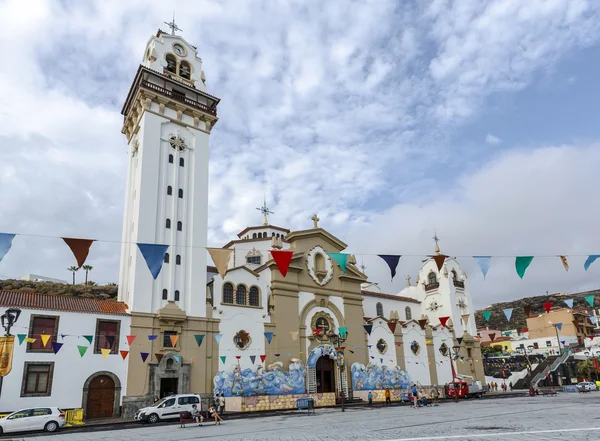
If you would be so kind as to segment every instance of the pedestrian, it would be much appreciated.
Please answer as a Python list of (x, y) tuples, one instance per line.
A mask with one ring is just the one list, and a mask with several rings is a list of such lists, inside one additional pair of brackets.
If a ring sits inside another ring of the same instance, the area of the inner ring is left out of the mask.
[(385, 394), (385, 401), (386, 405), (391, 405), (391, 394), (389, 388), (386, 388), (385, 391), (384, 396)]
[(437, 385), (435, 385), (433, 391), (432, 391), (434, 406), (438, 406), (439, 404), (439, 398), (440, 394)]
[(419, 407), (418, 400), (418, 391), (415, 383), (414, 383), (411, 389), (413, 400), (413, 404), (415, 409)]
[(198, 426), (202, 426), (203, 420), (204, 419), (199, 410), (198, 409), (196, 404), (193, 404), (192, 409), (191, 416), (195, 419), (198, 424)]
[(513, 390), (513, 386), (512, 382), (509, 382), (509, 387), (511, 392)]
[(220, 425), (223, 421), (221, 417), (219, 415), (217, 411), (214, 406), (209, 407), (209, 411), (210, 417), (214, 419), (215, 423), (215, 425)]
[(368, 403), (370, 407), (372, 405), (373, 395), (371, 391), (369, 391), (368, 396)]
[(154, 395), (153, 399), (153, 403), (155, 403), (159, 401), (159, 399), (157, 395)]
[(222, 392), (219, 398), (218, 397), (219, 403), (219, 415), (223, 415), (225, 408), (225, 398), (223, 393)]

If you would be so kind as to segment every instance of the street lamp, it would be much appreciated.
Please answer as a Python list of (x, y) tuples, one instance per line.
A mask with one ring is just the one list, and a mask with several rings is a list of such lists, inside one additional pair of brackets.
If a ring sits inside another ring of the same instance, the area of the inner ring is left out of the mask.
[(456, 371), (453, 365), (452, 360), (458, 360), (461, 347), (460, 345), (456, 345), (452, 347), (454, 354), (450, 353), (450, 351), (448, 352), (448, 356), (450, 360), (451, 367), (453, 376), (452, 382), (454, 387), (454, 400), (457, 404), (458, 402), (458, 391), (456, 388)]
[[(338, 352), (344, 341), (347, 339), (348, 332), (347, 329), (343, 338), (340, 334), (330, 333), (329, 336), (330, 340), (334, 343), (336, 350), (336, 363), (340, 371), (340, 377), (341, 375), (341, 369), (344, 368), (343, 364), (346, 360), (340, 359)], [(341, 391), (341, 396), (342, 412), (345, 412), (345, 394), (344, 385), (340, 378)]]
[(17, 321), (22, 311), (18, 308), (8, 308), (5, 312), (0, 318), (2, 327), (6, 330), (5, 336), (11, 336), (10, 331)]

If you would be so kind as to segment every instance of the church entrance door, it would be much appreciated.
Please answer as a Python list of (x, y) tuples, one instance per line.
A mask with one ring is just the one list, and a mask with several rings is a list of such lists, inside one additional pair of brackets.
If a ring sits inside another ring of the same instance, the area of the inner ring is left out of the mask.
[(162, 398), (170, 395), (174, 395), (178, 393), (178, 378), (161, 378), (160, 383), (160, 398)]
[(326, 356), (321, 356), (318, 360), (316, 364), (316, 377), (317, 393), (335, 392), (335, 365), (333, 360)]

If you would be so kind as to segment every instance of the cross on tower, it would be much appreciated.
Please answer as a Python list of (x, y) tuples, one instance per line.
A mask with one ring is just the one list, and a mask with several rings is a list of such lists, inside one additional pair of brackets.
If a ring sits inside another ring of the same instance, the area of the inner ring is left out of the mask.
[(362, 273), (365, 274), (366, 274), (365, 272), (367, 268), (364, 264), (364, 260), (363, 262), (361, 258), (361, 265), (358, 267), (360, 268)]
[(439, 239), (434, 229), (434, 235), (432, 239), (434, 240), (435, 244), (435, 250), (436, 254), (439, 254), (440, 252), (439, 243), (438, 245)]
[(173, 20), (170, 22), (163, 22), (166, 24), (171, 28), (171, 35), (175, 35), (175, 31), (183, 31), (176, 25), (175, 20), (175, 15), (173, 11)]
[(311, 218), (312, 221), (313, 219), (314, 225), (313, 229), (318, 229), (318, 221), (320, 221), (320, 220), (317, 215), (318, 214), (314, 214)]
[(268, 225), (269, 225), (267, 216), (270, 214), (275, 214), (271, 211), (270, 211), (266, 204), (266, 199), (265, 199), (262, 207), (257, 207), (256, 209), (260, 211), (263, 215), (264, 216), (263, 225), (267, 226)]

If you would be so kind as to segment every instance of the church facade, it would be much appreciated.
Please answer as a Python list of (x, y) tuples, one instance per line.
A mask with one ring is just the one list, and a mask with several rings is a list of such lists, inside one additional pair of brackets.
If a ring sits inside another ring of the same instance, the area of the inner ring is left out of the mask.
[[(455, 260), (448, 257), (440, 268), (433, 257), (425, 260), (413, 286), (407, 277), (407, 287), (397, 294), (382, 293), (356, 265), (356, 259), (351, 255), (343, 268), (330, 255), (343, 252), (348, 245), (320, 226), (316, 214), (312, 219), (312, 228), (294, 231), (269, 224), (266, 209), (263, 225), (248, 227), (222, 248), (232, 250), (227, 270), (223, 276), (207, 264), (208, 154), (210, 133), (216, 122), (219, 99), (209, 94), (197, 49), (178, 35), (160, 32), (149, 40), (141, 63), (123, 108), (125, 134), (130, 150), (123, 229), (119, 299), (130, 305), (131, 335), (157, 337), (151, 340), (137, 339), (141, 350), (150, 354), (149, 358), (128, 357), (127, 394), (123, 402), (126, 415), (147, 404), (152, 397), (178, 393), (224, 394), (230, 398), (228, 409), (253, 410), (243, 402), (244, 397), (319, 394), (329, 397), (367, 394), (369, 390), (391, 389), (398, 393), (414, 382), (424, 387), (443, 384), (453, 379), (452, 362), (459, 373), (484, 381), (479, 342), (471, 336), (476, 332), (467, 277)], [(135, 243), (164, 244), (170, 246), (159, 274), (153, 279)], [(292, 261), (285, 277), (272, 258), (271, 250), (292, 250)]]

